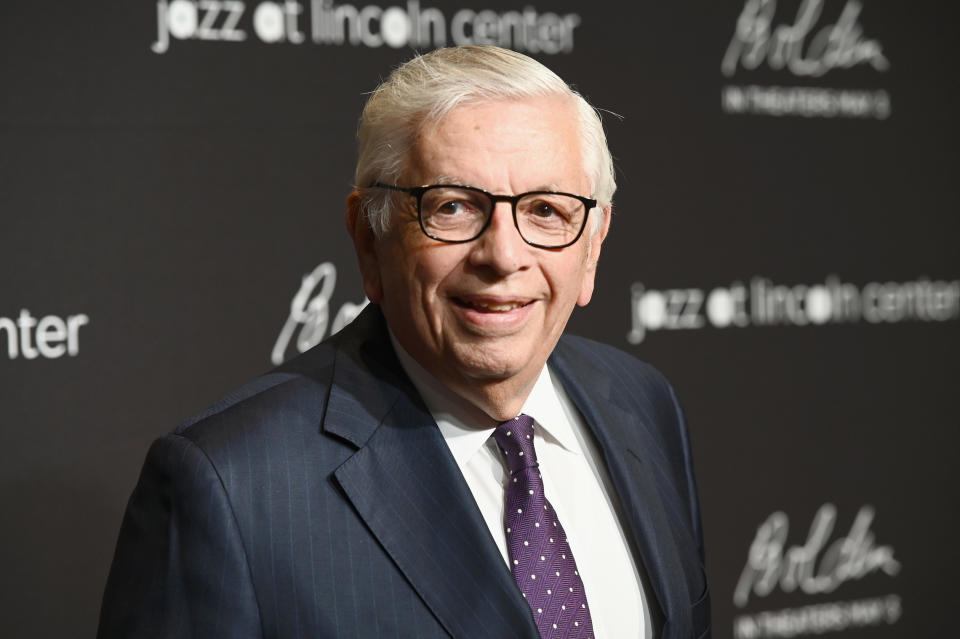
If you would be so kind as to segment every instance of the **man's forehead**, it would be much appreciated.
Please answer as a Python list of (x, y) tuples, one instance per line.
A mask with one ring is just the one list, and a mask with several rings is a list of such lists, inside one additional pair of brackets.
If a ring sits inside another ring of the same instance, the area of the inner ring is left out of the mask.
[(420, 184), (445, 184), (477, 187), (505, 194), (518, 190), (571, 191), (584, 175), (581, 142), (575, 105), (561, 94), (518, 99), (501, 99), (473, 102), (453, 108), (439, 120), (422, 123), (410, 151), (407, 178)]

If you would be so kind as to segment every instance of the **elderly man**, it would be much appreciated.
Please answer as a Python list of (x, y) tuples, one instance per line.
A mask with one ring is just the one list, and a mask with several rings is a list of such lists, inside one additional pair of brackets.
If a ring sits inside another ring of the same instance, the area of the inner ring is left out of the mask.
[(702, 539), (686, 426), (670, 385), (650, 367), (612, 348), (562, 334), (574, 306), (589, 303), (602, 243), (608, 232), (614, 183), (610, 156), (597, 113), (552, 72), (530, 58), (491, 46), (437, 50), (402, 65), (370, 98), (361, 117), (356, 189), (348, 198), (346, 219), (371, 305), (343, 332), (232, 395), (153, 445), (126, 514), (104, 600), (100, 637), (709, 637), (709, 597), (703, 570)]

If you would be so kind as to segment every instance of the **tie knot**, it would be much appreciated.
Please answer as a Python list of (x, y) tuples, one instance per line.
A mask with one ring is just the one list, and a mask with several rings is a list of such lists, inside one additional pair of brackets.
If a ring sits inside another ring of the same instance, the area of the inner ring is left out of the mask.
[(534, 433), (533, 418), (524, 414), (502, 423), (494, 430), (494, 436), (498, 444), (505, 454), (507, 464), (511, 474), (523, 469), (536, 466), (537, 460), (533, 437)]

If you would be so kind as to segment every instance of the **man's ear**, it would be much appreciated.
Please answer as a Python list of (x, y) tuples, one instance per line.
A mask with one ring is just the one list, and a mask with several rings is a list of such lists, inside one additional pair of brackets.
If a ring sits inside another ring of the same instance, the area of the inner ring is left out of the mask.
[(602, 245), (608, 233), (611, 220), (612, 207), (608, 205), (600, 210), (603, 220), (600, 229), (593, 233), (587, 238), (588, 243), (588, 252), (586, 258), (586, 267), (581, 284), (581, 289), (577, 301), (578, 306), (586, 306), (592, 298), (597, 267)]
[(361, 195), (357, 190), (353, 190), (349, 195), (346, 201), (346, 214), (345, 218), (347, 229), (353, 241), (363, 282), (364, 291), (368, 299), (374, 303), (379, 303), (383, 295), (383, 290), (378, 257), (376, 250), (376, 238), (367, 216), (363, 208)]

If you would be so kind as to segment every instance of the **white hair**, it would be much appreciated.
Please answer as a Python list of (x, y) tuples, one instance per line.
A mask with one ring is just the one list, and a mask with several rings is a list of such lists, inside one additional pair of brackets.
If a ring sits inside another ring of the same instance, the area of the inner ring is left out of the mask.
[[(519, 99), (548, 96), (569, 96), (575, 103), (579, 119), (584, 168), (591, 181), (592, 196), (601, 208), (610, 206), (615, 189), (614, 167), (598, 111), (550, 69), (528, 56), (495, 46), (462, 46), (440, 49), (416, 57), (397, 68), (370, 96), (361, 115), (358, 128), (358, 158), (354, 181), (361, 193), (361, 205), (375, 234), (384, 234), (389, 226), (389, 215), (398, 194), (392, 191), (366, 188), (376, 183), (395, 184), (404, 171), (417, 133), (425, 123), (438, 121), (456, 107), (466, 104), (502, 99)], [(594, 214), (592, 232), (602, 227), (603, 216)]]

